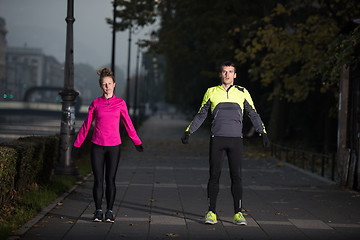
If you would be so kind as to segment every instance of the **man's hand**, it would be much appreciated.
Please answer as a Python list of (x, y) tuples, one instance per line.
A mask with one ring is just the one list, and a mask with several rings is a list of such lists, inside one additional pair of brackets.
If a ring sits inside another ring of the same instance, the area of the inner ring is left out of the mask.
[(135, 145), (136, 150), (139, 152), (143, 152), (144, 149), (142, 145), (141, 144), (139, 145)]
[(185, 132), (184, 132), (183, 136), (181, 138), (182, 143), (184, 144), (188, 144), (189, 143), (189, 139), (190, 133), (191, 132), (187, 131)]
[(268, 138), (267, 134), (264, 133), (260, 136), (262, 136), (263, 144), (263, 145), (265, 148), (269, 148), (270, 146), (270, 142)]

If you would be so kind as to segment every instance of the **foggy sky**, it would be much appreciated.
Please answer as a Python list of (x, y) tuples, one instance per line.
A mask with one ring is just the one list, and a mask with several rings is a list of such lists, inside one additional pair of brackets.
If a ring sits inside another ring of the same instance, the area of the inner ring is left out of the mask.
[[(7, 33), (6, 38), (8, 47), (21, 47), (25, 46), (33, 48), (42, 48), (44, 54), (53, 56), (62, 64), (65, 60), (66, 28), (67, 4), (67, 0), (0, 0), (0, 17), (5, 18)], [(112, 31), (111, 26), (106, 23), (105, 18), (109, 17), (112, 18), (113, 7), (112, 0), (74, 0), (74, 15), (75, 21), (73, 26), (74, 32), (74, 63), (86, 63), (91, 65), (95, 68), (111, 63)], [(125, 71), (127, 65), (128, 47), (128, 31), (123, 32), (117, 32), (116, 39), (116, 49), (115, 64)], [(135, 68), (136, 54), (136, 47), (135, 43), (138, 38), (145, 39), (150, 39), (149, 35), (152, 30), (155, 30), (155, 26), (150, 26), (137, 31), (133, 35), (132, 41), (131, 68), (133, 73)]]

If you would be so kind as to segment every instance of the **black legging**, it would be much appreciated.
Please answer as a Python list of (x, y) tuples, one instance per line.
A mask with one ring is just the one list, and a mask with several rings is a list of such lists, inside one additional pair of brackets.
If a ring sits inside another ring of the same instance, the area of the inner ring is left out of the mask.
[(112, 210), (115, 198), (116, 192), (115, 178), (120, 158), (120, 145), (114, 146), (103, 146), (92, 144), (91, 153), (91, 160), (92, 168), (94, 176), (93, 195), (95, 203), (96, 209), (101, 209), (102, 205), (104, 176), (104, 167), (105, 169), (106, 193), (107, 209)]
[(243, 143), (243, 139), (235, 137), (218, 137), (214, 136), (216, 137), (211, 137), (210, 144), (210, 153), (209, 157), (210, 171), (209, 170), (210, 175), (207, 188), (209, 205), (209, 211), (216, 212), (216, 203), (217, 197), (219, 190), (219, 181), (221, 173), (222, 165), (225, 153), (226, 153), (228, 158), (231, 181), (231, 190), (233, 198), (234, 204), (234, 213), (241, 211), (242, 191), (242, 178), (241, 171), (242, 165)]

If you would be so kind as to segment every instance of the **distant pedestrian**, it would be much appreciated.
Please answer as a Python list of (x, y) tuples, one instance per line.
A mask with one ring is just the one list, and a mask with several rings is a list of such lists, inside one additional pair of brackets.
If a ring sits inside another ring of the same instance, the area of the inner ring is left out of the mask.
[(94, 176), (93, 195), (96, 209), (94, 213), (93, 221), (98, 222), (103, 221), (102, 202), (104, 192), (103, 188), (104, 182), (104, 168), (105, 170), (105, 176), (106, 188), (105, 192), (107, 205), (107, 210), (105, 214), (105, 221), (110, 222), (114, 222), (114, 217), (112, 211), (116, 193), (115, 179), (120, 157), (120, 146), (121, 142), (119, 125), (121, 118), (128, 134), (135, 146), (137, 151), (142, 152), (143, 148), (142, 143), (138, 136), (129, 116), (127, 107), (124, 100), (115, 96), (114, 91), (116, 83), (113, 74), (109, 68), (103, 68), (98, 70), (100, 88), (101, 88), (104, 95), (93, 100), (89, 107), (87, 116), (78, 134), (78, 135), (73, 147), (77, 148), (81, 146), (85, 139), (91, 126), (93, 121), (95, 121), (92, 139), (91, 156), (92, 171)]
[(243, 121), (244, 109), (250, 118), (255, 129), (262, 137), (264, 146), (269, 148), (270, 145), (264, 125), (259, 115), (256, 111), (253, 102), (249, 93), (245, 88), (234, 84), (234, 80), (236, 77), (236, 70), (235, 65), (228, 61), (221, 64), (220, 73), (221, 84), (214, 87), (208, 88), (204, 96), (200, 109), (186, 130), (181, 139), (183, 144), (187, 144), (189, 140), (189, 136), (199, 128), (207, 117), (209, 109), (211, 113), (212, 121), (210, 144), (209, 165), (210, 165), (209, 174), (209, 178), (207, 187), (208, 205), (208, 212), (205, 217), (205, 223), (212, 224), (217, 223), (216, 208), (216, 202), (219, 189), (219, 183), (224, 155), (226, 153), (228, 158), (231, 181), (231, 189), (235, 213), (233, 221), (235, 224), (248, 225), (242, 213), (242, 176), (241, 172), (242, 166), (243, 142)]

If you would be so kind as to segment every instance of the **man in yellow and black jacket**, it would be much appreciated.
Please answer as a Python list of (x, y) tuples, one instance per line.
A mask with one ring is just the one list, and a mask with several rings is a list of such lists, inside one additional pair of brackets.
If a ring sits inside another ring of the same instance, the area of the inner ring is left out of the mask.
[(183, 144), (187, 144), (189, 140), (189, 136), (199, 128), (207, 117), (209, 109), (211, 110), (212, 123), (210, 145), (210, 154), (209, 159), (210, 167), (209, 171), (210, 175), (207, 188), (209, 206), (209, 210), (205, 217), (205, 223), (212, 224), (217, 223), (216, 208), (216, 202), (219, 189), (219, 182), (224, 154), (227, 154), (231, 179), (231, 190), (234, 202), (234, 224), (247, 225), (247, 222), (241, 212), (242, 204), (242, 182), (241, 167), (243, 148), (243, 135), (242, 133), (244, 109), (249, 117), (256, 131), (262, 136), (264, 147), (269, 147), (270, 145), (264, 125), (259, 115), (256, 111), (254, 104), (248, 91), (244, 88), (233, 84), (236, 77), (236, 70), (235, 65), (231, 62), (227, 61), (222, 64), (220, 73), (221, 85), (209, 88), (205, 94), (200, 109), (192, 121), (187, 128), (181, 139)]

